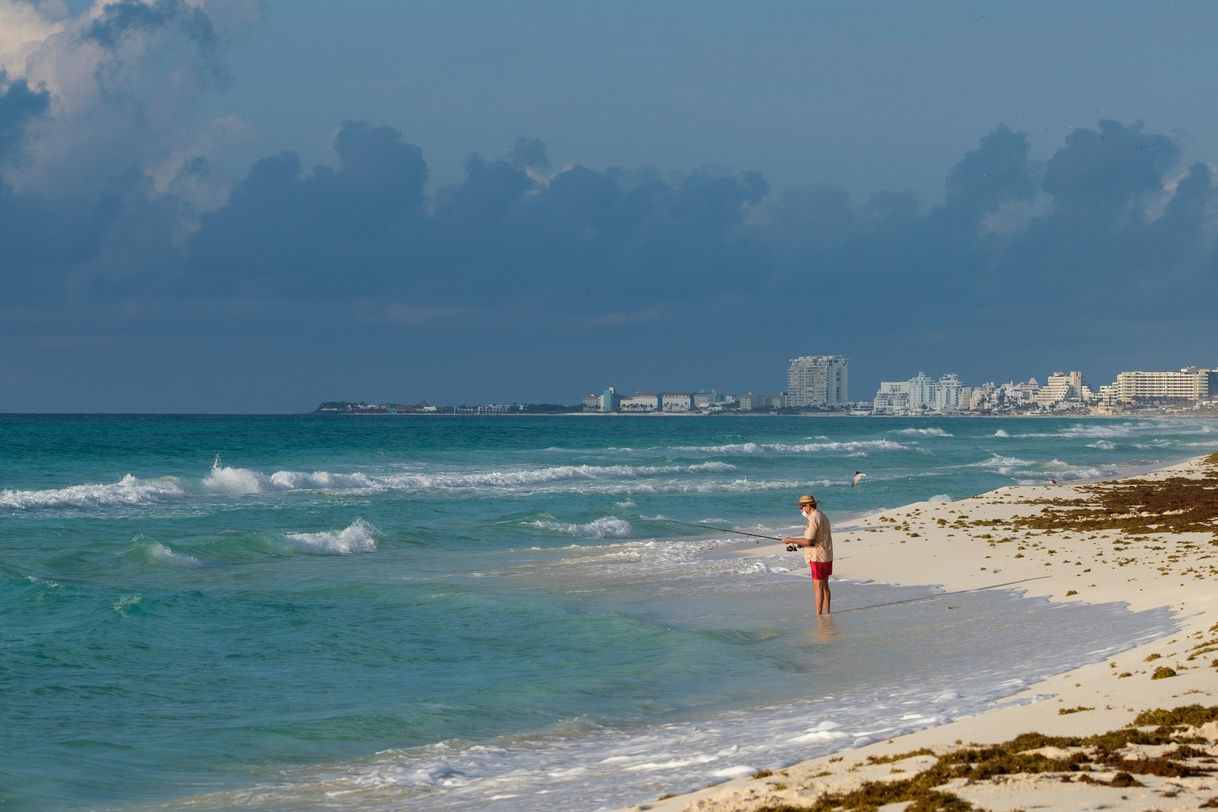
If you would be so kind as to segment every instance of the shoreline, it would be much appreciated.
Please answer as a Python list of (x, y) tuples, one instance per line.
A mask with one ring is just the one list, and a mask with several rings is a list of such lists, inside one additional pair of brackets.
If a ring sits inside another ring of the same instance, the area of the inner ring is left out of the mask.
[[(1124, 602), (1130, 610), (1169, 608), (1178, 625), (1174, 632), (1099, 662), (1051, 676), (995, 703), (993, 709), (899, 737), (718, 784), (699, 791), (630, 807), (657, 812), (714, 812), (797, 809), (920, 776), (923, 783), (954, 775), (933, 789), (988, 810), (1037, 808), (1196, 809), (1218, 797), (1218, 765), (1196, 760), (1218, 757), (1218, 719), (1190, 729), (1194, 761), (1155, 770), (1197, 775), (1132, 775), (1104, 764), (1067, 768), (1061, 740), (1044, 749), (1060, 761), (1026, 772), (1005, 768), (982, 779), (943, 767), (972, 745), (995, 745), (1032, 731), (1055, 737), (1085, 737), (1128, 728), (1141, 712), (1192, 705), (1218, 706), (1218, 532), (1214, 521), (1186, 524), (1191, 504), (1210, 501), (1202, 481), (1218, 490), (1218, 453), (1116, 479), (1048, 485), (1008, 486), (955, 502), (920, 502), (865, 514), (838, 530), (837, 556), (842, 576), (901, 585), (935, 585), (946, 591), (974, 589), (1000, 580), (1025, 595), (1057, 601)], [(1158, 758), (1168, 747), (1134, 744), (1131, 758)], [(1161, 494), (1168, 502), (1151, 500), (1122, 514), (1114, 504), (1134, 504), (1142, 492)], [(1081, 744), (1067, 755), (1079, 762), (1092, 751)], [(1005, 755), (1028, 759), (1021, 750)]]

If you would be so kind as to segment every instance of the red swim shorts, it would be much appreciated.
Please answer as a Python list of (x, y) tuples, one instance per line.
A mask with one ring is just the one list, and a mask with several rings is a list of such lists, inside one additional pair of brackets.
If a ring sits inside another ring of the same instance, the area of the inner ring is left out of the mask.
[(814, 580), (826, 580), (832, 573), (832, 562), (810, 562), (811, 576)]

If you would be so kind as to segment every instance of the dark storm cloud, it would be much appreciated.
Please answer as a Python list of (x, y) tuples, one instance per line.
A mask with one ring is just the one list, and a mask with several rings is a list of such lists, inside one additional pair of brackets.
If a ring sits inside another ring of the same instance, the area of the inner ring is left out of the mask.
[(191, 287), (205, 295), (370, 295), (392, 290), (410, 269), (412, 253), (417, 252), (417, 223), (422, 217), (426, 166), (418, 147), (403, 143), (396, 130), (348, 121), (333, 143), (341, 161), (337, 170), (322, 166), (305, 175), (296, 154), (286, 153), (259, 161), (233, 190), (228, 205), (203, 217), (200, 231), (186, 245)]
[[(72, 200), (0, 188), (0, 234), (7, 266), (0, 284), (10, 301), (34, 301), (52, 321), (61, 307), (81, 322), (116, 329), (151, 327), (184, 337), (221, 333), (290, 345), (288, 337), (324, 332), (335, 355), (391, 365), (452, 340), (479, 346), (474, 375), (539, 377), (540, 369), (507, 372), (509, 359), (561, 345), (573, 367), (545, 372), (567, 376), (593, 351), (603, 364), (694, 370), (702, 382), (751, 373), (754, 361), (731, 373), (720, 366), (729, 355), (773, 354), (780, 362), (792, 352), (843, 351), (860, 372), (852, 396), (865, 397), (874, 378), (951, 367), (970, 380), (1045, 374), (1053, 365), (1123, 364), (1131, 358), (1160, 359), (1158, 366), (1218, 360), (1190, 356), (1187, 349), (1218, 340), (1210, 306), (1218, 287), (1215, 253), (1218, 201), (1212, 170), (1202, 163), (1181, 170), (1175, 143), (1138, 125), (1104, 121), (1095, 129), (1077, 130), (1044, 162), (1033, 159), (1027, 136), (1004, 125), (983, 136), (946, 177), (944, 202), (929, 207), (908, 191), (879, 192), (857, 205), (839, 188), (812, 186), (773, 192), (757, 173), (709, 172), (665, 176), (653, 170), (593, 169), (575, 164), (553, 172), (544, 142), (521, 138), (500, 157), (471, 156), (462, 181), (428, 195), (426, 162), (420, 149), (391, 128), (347, 121), (334, 139), (335, 165), (305, 169), (293, 152), (263, 158), (232, 189), (226, 204), (199, 218), (196, 232), (182, 231), (194, 215), (183, 190), (210, 179), (206, 160), (186, 160), (163, 192), (138, 171), (122, 173), (94, 198)], [(19, 103), (4, 121), (18, 122), (39, 112), (24, 88)], [(1178, 334), (1159, 336), (1164, 312), (1178, 321)]]
[(1015, 132), (1005, 126), (1001, 126), (982, 138), (978, 148), (969, 152), (953, 169), (946, 180), (947, 208), (961, 209), (975, 215), (986, 214), (1005, 201), (1030, 199), (1036, 192), (1036, 180), (1034, 168), (1030, 160), (1030, 149), (1026, 134)]
[(46, 113), (50, 104), (50, 94), (44, 90), (32, 90), (25, 79), (10, 81), (5, 71), (0, 70), (0, 167), (18, 153), (27, 128), (32, 121)]
[(517, 139), (511, 150), (511, 160), (519, 166), (544, 171), (549, 168), (549, 163), (546, 146), (540, 139), (534, 138), (522, 137)]
[(1074, 131), (1046, 165), (1043, 187), (1056, 201), (1059, 218), (1074, 222), (1093, 223), (1099, 227), (1116, 225), (1126, 216), (1137, 195), (1156, 192), (1161, 188), (1165, 174), (1178, 160), (1179, 150), (1167, 136), (1146, 133), (1141, 122), (1130, 126), (1106, 120), (1100, 122), (1099, 130), (1082, 129)]
[(191, 277), (203, 288), (283, 295), (389, 295), (431, 305), (504, 302), (557, 297), (584, 299), (671, 296), (690, 285), (724, 287), (745, 276), (755, 249), (747, 248), (745, 213), (765, 192), (765, 184), (757, 175), (715, 176), (700, 173), (665, 181), (650, 173), (599, 172), (576, 166), (544, 181), (529, 174), (547, 164), (543, 143), (521, 140), (504, 159), (469, 158), (463, 182), (439, 191), (430, 210), (424, 207), (426, 167), (419, 149), (388, 128), (348, 122), (335, 138), (338, 168), (319, 167), (306, 174), (293, 153), (262, 160), (234, 189), (228, 206), (203, 218), (201, 229), (188, 246)]
[(104, 6), (98, 16), (81, 33), (81, 39), (95, 42), (111, 50), (118, 48), (126, 37), (138, 34), (151, 34), (170, 29), (179, 31), (196, 44), (205, 52), (213, 51), (218, 42), (218, 37), (210, 17), (202, 10), (191, 6), (182, 0), (158, 0), (150, 3), (137, 0), (116, 0)]

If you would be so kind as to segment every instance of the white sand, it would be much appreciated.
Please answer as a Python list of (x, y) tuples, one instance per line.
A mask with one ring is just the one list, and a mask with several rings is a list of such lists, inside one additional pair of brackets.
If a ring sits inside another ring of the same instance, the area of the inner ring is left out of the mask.
[[(698, 792), (636, 807), (660, 812), (750, 810), (777, 805), (809, 806), (824, 794), (848, 791), (867, 781), (907, 778), (935, 763), (936, 757), (972, 743), (998, 743), (1025, 732), (1084, 736), (1127, 727), (1140, 710), (1218, 704), (1218, 650), (1196, 653), (1208, 643), (1218, 644), (1218, 547), (1214, 533), (1160, 534), (1132, 542), (1119, 531), (1020, 531), (1005, 525), (952, 527), (959, 520), (973, 522), (1033, 515), (1045, 508), (1032, 500), (1086, 498), (1082, 484), (1004, 488), (956, 503), (919, 503), (870, 515), (854, 523), (863, 532), (837, 533), (837, 559), (856, 577), (904, 585), (938, 584), (948, 591), (972, 589), (994, 583), (1049, 576), (1012, 587), (1057, 601), (1127, 602), (1133, 611), (1168, 606), (1180, 624), (1180, 631), (1102, 662), (1043, 680), (992, 711), (891, 740), (798, 764), (767, 777), (739, 779)], [(1195, 777), (1134, 776), (1144, 787), (1117, 787), (1063, 780), (1063, 773), (1008, 775), (942, 787), (979, 808), (991, 810), (1196, 809), (1218, 796), (1218, 760), (1197, 765), (1215, 772)], [(1137, 477), (1158, 481), (1174, 475), (1197, 479), (1214, 470), (1198, 459)], [(928, 747), (936, 754), (911, 757), (896, 763), (871, 764), (869, 757), (906, 753)], [(1217, 721), (1192, 732), (1209, 740), (1208, 753), (1218, 758)], [(1176, 670), (1175, 678), (1151, 679), (1160, 665)], [(1096, 780), (1111, 780), (1113, 772), (1091, 772)], [(896, 803), (883, 809), (902, 810), (906, 804)], [(1059, 709), (1086, 709), (1061, 715)]]

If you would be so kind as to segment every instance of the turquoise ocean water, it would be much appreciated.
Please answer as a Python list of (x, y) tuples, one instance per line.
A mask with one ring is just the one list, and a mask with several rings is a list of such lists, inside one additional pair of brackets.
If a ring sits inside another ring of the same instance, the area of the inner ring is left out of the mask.
[[(1039, 677), (1097, 660), (1173, 628), (1165, 611), (1130, 614), (1120, 605), (1056, 605), (997, 590), (863, 609), (936, 593), (935, 588), (876, 584), (851, 566), (849, 539), (864, 511), (929, 499), (959, 499), (1004, 485), (1115, 476), (1218, 449), (1218, 423), (1204, 420), (554, 417), (0, 416), (0, 808), (448, 809), (613, 808), (912, 730), (991, 706)], [(839, 542), (832, 624), (815, 623), (803, 560), (772, 543), (759, 558), (738, 555), (753, 539), (670, 523), (668, 518), (778, 536), (801, 525), (794, 501), (804, 491), (818, 495)], [(860, 488), (848, 484), (856, 468), (868, 474)]]

